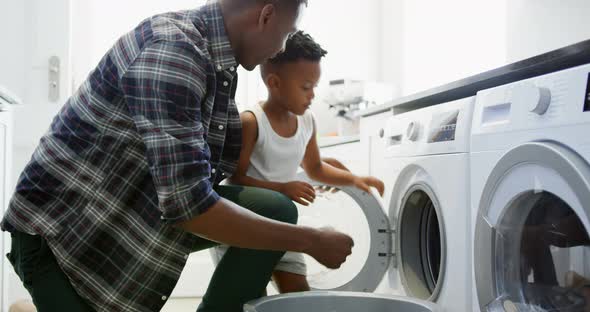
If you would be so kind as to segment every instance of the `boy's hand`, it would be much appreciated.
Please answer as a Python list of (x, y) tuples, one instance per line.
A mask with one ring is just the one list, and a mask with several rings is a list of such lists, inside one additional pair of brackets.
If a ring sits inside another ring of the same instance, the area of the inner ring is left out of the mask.
[(352, 238), (344, 233), (338, 232), (330, 228), (318, 228), (317, 238), (309, 249), (304, 252), (311, 256), (323, 265), (331, 269), (337, 269), (344, 263), (348, 255), (352, 254), (352, 248), (354, 245)]
[(299, 181), (292, 181), (294, 182), (283, 183), (281, 187), (280, 192), (284, 194), (294, 201), (302, 205), (307, 206), (314, 201), (316, 196), (314, 188), (309, 184), (305, 182)]
[(369, 176), (367, 177), (356, 177), (354, 180), (354, 186), (370, 194), (370, 187), (372, 187), (376, 188), (381, 196), (385, 195), (384, 194), (384, 183), (380, 180), (374, 177)]

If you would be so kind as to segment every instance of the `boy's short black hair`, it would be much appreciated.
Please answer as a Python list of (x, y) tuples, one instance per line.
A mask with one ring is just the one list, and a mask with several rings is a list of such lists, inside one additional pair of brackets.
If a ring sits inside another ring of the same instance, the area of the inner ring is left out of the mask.
[(286, 43), (285, 50), (274, 57), (268, 60), (268, 63), (275, 65), (303, 60), (316, 62), (326, 55), (327, 51), (322, 48), (310, 35), (305, 33), (302, 31), (297, 31), (289, 37)]

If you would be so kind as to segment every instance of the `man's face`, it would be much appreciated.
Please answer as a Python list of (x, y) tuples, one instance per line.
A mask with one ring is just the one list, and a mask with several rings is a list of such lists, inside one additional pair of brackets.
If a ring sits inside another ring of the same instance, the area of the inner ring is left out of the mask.
[[(245, 49), (241, 64), (246, 70), (252, 70), (257, 66), (263, 63), (268, 59), (273, 57), (284, 49), (286, 41), (291, 34), (297, 31), (297, 26), (301, 15), (304, 9), (304, 4), (292, 8), (287, 5), (283, 8), (278, 8), (270, 3), (267, 7), (272, 6), (272, 13), (270, 13), (264, 23), (260, 24), (256, 32), (247, 40)], [(266, 14), (263, 8), (263, 14)]]

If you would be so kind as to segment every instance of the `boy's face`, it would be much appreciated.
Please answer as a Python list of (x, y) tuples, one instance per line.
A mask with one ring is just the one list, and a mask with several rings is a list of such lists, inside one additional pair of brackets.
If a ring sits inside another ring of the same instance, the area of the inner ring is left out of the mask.
[(321, 67), (319, 62), (301, 60), (296, 62), (280, 65), (277, 74), (278, 84), (268, 90), (280, 101), (284, 108), (297, 115), (303, 115), (307, 109), (311, 106), (311, 103), (315, 96), (314, 90), (318, 83), (321, 75)]

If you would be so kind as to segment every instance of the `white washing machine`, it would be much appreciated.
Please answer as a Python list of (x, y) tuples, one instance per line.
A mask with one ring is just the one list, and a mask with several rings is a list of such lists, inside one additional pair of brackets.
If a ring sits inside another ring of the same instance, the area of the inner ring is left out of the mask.
[(394, 186), (386, 197), (391, 198), (387, 213), (383, 207), (383, 200), (374, 195), (347, 186), (337, 193), (319, 194), (314, 205), (300, 209), (300, 224), (318, 227), (330, 226), (350, 234), (355, 240), (354, 252), (339, 270), (327, 270), (311, 258), (307, 258), (309, 283), (317, 291), (301, 294), (272, 296), (255, 301), (247, 306), (247, 311), (299, 311), (313, 307), (314, 311), (455, 311), (469, 311), (471, 304), (470, 265), (468, 243), (469, 239), (468, 156), (469, 134), (474, 98), (469, 98), (394, 116), (387, 121), (385, 136), (388, 183)]
[(479, 92), (476, 100), (471, 143), (472, 221), (474, 300), (473, 311), (590, 311), (590, 154), (590, 66), (586, 65)]
[(469, 188), (469, 143), (472, 115), (475, 98), (471, 97), (398, 115), (389, 120), (386, 130), (387, 183), (393, 185), (390, 197), (389, 216), (395, 226), (397, 270), (389, 270), (389, 285), (397, 285), (402, 295), (428, 300), (436, 303), (445, 311), (469, 311), (471, 306), (471, 277), (469, 273), (470, 259), (469, 237), (470, 229)]

